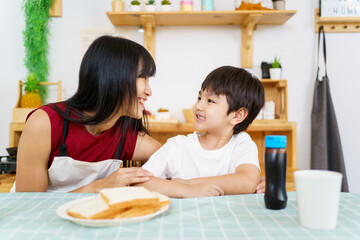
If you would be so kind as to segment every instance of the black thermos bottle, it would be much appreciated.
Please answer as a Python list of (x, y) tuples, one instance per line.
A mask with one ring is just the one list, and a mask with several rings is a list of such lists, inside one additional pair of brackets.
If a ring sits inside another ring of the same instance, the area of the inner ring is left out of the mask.
[(281, 209), (285, 208), (287, 203), (286, 182), (287, 159), (286, 146), (286, 136), (265, 136), (265, 166), (266, 184), (266, 188), (264, 198), (266, 208), (271, 209)]

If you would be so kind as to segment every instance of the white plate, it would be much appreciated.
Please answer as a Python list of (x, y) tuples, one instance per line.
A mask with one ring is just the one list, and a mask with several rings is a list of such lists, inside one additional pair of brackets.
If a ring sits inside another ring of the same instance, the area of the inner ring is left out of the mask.
[(166, 211), (169, 207), (169, 205), (163, 207), (159, 210), (156, 212), (146, 215), (137, 217), (122, 219), (105, 219), (93, 220), (76, 218), (71, 216), (67, 214), (67, 209), (71, 207), (76, 204), (83, 202), (96, 197), (97, 196), (90, 196), (92, 197), (88, 197), (71, 201), (59, 207), (56, 212), (59, 217), (73, 222), (77, 224), (86, 226), (95, 227), (108, 227), (136, 223), (148, 220)]

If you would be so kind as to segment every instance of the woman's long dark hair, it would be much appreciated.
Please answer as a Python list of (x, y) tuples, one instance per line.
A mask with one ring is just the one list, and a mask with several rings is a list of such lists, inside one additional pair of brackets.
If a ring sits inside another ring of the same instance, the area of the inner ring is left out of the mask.
[[(152, 57), (146, 49), (133, 41), (117, 37), (103, 36), (97, 39), (90, 45), (83, 58), (79, 73), (79, 85), (77, 91), (72, 97), (65, 101), (65, 105), (70, 107), (70, 111), (75, 117), (68, 116), (55, 104), (51, 106), (58, 114), (72, 122), (88, 125), (94, 125), (105, 122), (121, 110), (126, 116), (130, 116), (138, 106), (136, 83), (137, 77), (153, 77), (156, 71), (156, 66)], [(120, 118), (117, 124), (121, 124), (124, 133), (128, 127), (134, 128), (137, 132), (142, 131), (148, 133), (143, 123), (142, 119), (135, 119), (125, 116)], [(95, 114), (88, 116), (83, 112), (90, 112)], [(147, 125), (147, 120), (143, 122)], [(124, 135), (122, 133), (122, 141)]]

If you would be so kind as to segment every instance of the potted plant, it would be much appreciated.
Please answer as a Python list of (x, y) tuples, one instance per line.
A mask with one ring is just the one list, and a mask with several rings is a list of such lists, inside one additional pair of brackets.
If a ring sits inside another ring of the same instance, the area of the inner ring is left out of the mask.
[(137, 0), (133, 0), (132, 2), (131, 0), (130, 7), (130, 11), (141, 11), (141, 5), (140, 7), (141, 3)]
[(275, 57), (272, 63), (271, 62), (272, 68), (269, 69), (270, 73), (270, 78), (273, 79), (281, 79), (281, 70), (280, 57)]
[(146, 3), (145, 4), (145, 10), (148, 11), (156, 11), (156, 7), (155, 0), (150, 0)]
[(285, 0), (272, 0), (273, 4), (273, 8), (277, 10), (285, 10)]
[(161, 3), (161, 10), (164, 11), (171, 11), (172, 9), (171, 2), (168, 0), (162, 0)]
[(21, 108), (36, 108), (41, 107), (42, 103), (41, 98), (39, 92), (39, 83), (37, 79), (37, 77), (35, 73), (31, 73), (27, 78), (24, 85), (25, 85), (25, 93), (21, 98)]

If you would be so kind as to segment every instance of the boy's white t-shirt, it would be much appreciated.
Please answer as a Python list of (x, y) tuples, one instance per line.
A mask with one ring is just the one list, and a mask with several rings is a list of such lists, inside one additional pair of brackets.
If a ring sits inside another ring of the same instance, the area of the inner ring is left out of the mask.
[(198, 137), (201, 133), (195, 132), (186, 136), (181, 135), (168, 139), (166, 143), (158, 151), (153, 154), (143, 167), (145, 169), (153, 173), (155, 177), (166, 178), (177, 178), (188, 179), (202, 177), (216, 176), (234, 173), (236, 168), (240, 165), (245, 163), (252, 164), (258, 167), (260, 171), (258, 156), (258, 150), (256, 145), (248, 134), (244, 132), (234, 135), (226, 145), (219, 149), (213, 150), (205, 150), (200, 143)]

